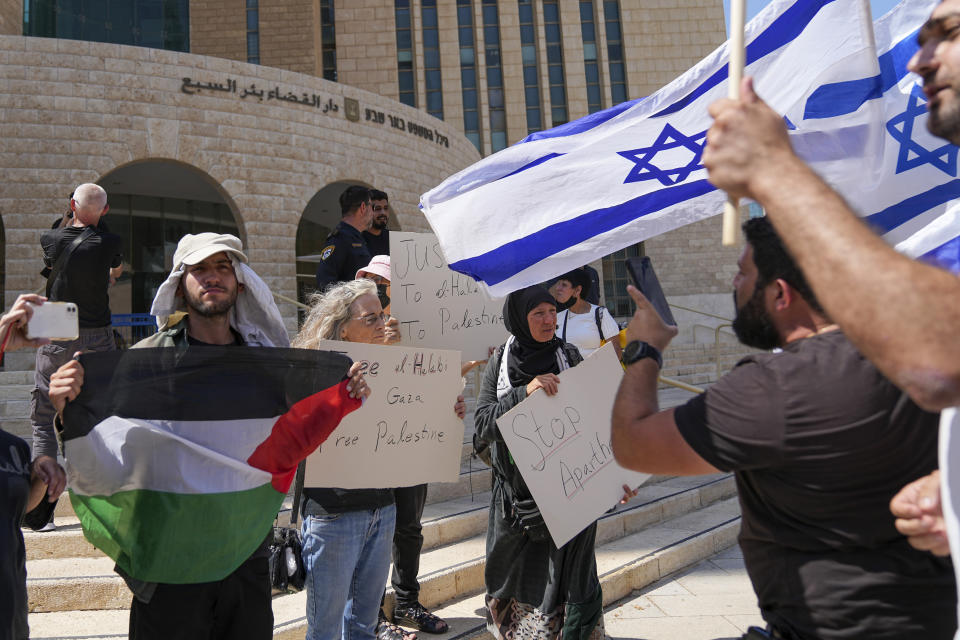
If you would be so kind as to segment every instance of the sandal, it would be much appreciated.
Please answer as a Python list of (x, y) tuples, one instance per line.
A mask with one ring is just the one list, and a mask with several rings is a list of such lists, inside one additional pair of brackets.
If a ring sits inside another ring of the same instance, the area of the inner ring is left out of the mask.
[(417, 602), (410, 606), (394, 608), (394, 621), (398, 624), (413, 627), (421, 631), (433, 634), (439, 634), (447, 632), (449, 628), (448, 624), (442, 619), (431, 613), (421, 603)]
[(381, 609), (378, 613), (378, 624), (376, 630), (376, 636), (377, 640), (417, 640), (417, 635), (413, 632), (409, 632), (403, 629), (399, 626), (390, 622), (385, 616)]

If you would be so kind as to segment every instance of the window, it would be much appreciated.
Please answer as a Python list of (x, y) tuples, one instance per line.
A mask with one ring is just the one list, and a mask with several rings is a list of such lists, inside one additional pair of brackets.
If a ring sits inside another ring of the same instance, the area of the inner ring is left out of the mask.
[(165, 197), (154, 197), (119, 193), (110, 191), (110, 230), (123, 238), (125, 267), (124, 280), (129, 279), (131, 286), (128, 309), (121, 301), (123, 296), (111, 296), (113, 313), (148, 313), (158, 288), (168, 276), (173, 253), (181, 237), (186, 234), (207, 232), (239, 234), (237, 225), (228, 207), (221, 203)]
[(258, 0), (246, 0), (246, 19), (247, 41), (247, 62), (258, 64), (260, 63), (259, 46), (259, 29)]
[(580, 1), (581, 32), (583, 43), (588, 109), (589, 114), (603, 109), (602, 93), (600, 83), (599, 65), (597, 51), (596, 28), (594, 17), (594, 4), (593, 0)]
[(442, 88), (436, 0), (422, 0), (421, 12), (424, 50), (424, 65), (426, 89), (426, 109), (429, 114), (442, 120), (443, 114)]
[(487, 74), (487, 84), (489, 107), (491, 148), (494, 153), (507, 147), (506, 136), (506, 122), (503, 98), (503, 85), (500, 43), (500, 32), (498, 16), (498, 9), (496, 0), (482, 0), (482, 7), (485, 63)]
[(101, 0), (94, 2), (87, 0), (23, 0), (23, 34), (29, 36), (60, 38), (140, 46), (185, 52), (189, 52), (189, 0)]
[(623, 48), (622, 34), (619, 8), (617, 0), (604, 0), (603, 3), (608, 55), (612, 100), (613, 104), (618, 104), (628, 99)]
[(644, 256), (643, 242), (602, 257), (604, 297), (605, 306), (615, 318), (629, 318), (634, 313), (634, 305), (626, 290), (626, 286), (631, 283), (625, 264), (626, 258)]
[(395, 11), (396, 25), (399, 101), (410, 106), (417, 107), (414, 74), (411, 15), (409, 4), (409, 0), (395, 0)]
[(322, 77), (328, 80), (337, 81), (336, 41), (335, 32), (335, 23), (334, 4), (333, 0), (320, 0), (321, 46), (322, 68)]
[(542, 119), (537, 49), (535, 35), (534, 9), (532, 0), (519, 0), (519, 20), (521, 39), (521, 46), (523, 77), (525, 93), (527, 129), (528, 134), (543, 129)]
[(482, 154), (482, 143), (480, 129), (476, 71), (476, 51), (474, 39), (474, 32), (473, 9), (471, 0), (457, 0), (457, 9), (463, 103), (464, 129), (465, 135)]
[(550, 95), (551, 99), (551, 126), (557, 126), (565, 123), (569, 120), (564, 77), (562, 44), (559, 8), (557, 0), (544, 0), (543, 7)]

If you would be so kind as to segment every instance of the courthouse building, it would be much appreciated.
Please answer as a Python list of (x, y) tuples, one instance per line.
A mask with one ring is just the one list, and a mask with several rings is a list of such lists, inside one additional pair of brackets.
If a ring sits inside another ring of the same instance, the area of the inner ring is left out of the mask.
[[(109, 227), (125, 241), (125, 274), (111, 294), (114, 313), (143, 313), (167, 271), (179, 236), (207, 230), (237, 233), (243, 240), (253, 264), (278, 294), (300, 300), (311, 288), (315, 253), (340, 216), (336, 198), (348, 184), (362, 184), (388, 191), (393, 209), (390, 228), (411, 231), (429, 230), (417, 207), (419, 195), (460, 169), (533, 133), (653, 92), (699, 61), (725, 39), (722, 0), (0, 0), (0, 165), (0, 289), (8, 306), (16, 294), (41, 287), (39, 237), (65, 209), (74, 184), (96, 181), (110, 193)], [(608, 307), (625, 315), (623, 255), (644, 252), (653, 256), (667, 294), (677, 301), (694, 300), (700, 308), (729, 311), (729, 293), (736, 252), (719, 248), (719, 218), (674, 231), (602, 261)], [(294, 304), (280, 304), (289, 328), (297, 326)]]

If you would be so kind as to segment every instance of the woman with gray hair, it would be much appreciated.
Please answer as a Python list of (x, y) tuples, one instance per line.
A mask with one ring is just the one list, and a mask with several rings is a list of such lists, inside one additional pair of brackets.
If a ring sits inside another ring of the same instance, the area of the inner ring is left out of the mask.
[[(376, 637), (380, 600), (388, 575), (395, 520), (394, 496), (391, 489), (351, 489), (306, 487), (302, 509), (303, 557), (307, 572), (307, 640), (356, 640)], [(375, 284), (369, 279), (344, 282), (311, 297), (308, 316), (292, 347), (316, 349), (324, 339), (383, 345), (385, 317)], [(393, 626), (382, 640), (403, 640), (403, 633)], [(455, 413), (462, 419), (465, 413), (465, 404), (461, 395), (454, 406)]]

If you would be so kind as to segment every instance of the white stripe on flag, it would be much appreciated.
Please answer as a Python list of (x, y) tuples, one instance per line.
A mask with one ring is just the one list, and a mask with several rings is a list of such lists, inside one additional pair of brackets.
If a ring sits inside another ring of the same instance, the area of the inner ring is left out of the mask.
[[(708, 103), (726, 95), (726, 44), (668, 86), (624, 109), (616, 108), (542, 134), (538, 139), (512, 146), (469, 167), (422, 196), (421, 204), (451, 267), (482, 281), (491, 295), (499, 296), (581, 265), (619, 249), (719, 212), (723, 197), (708, 182), (700, 161), (705, 133), (711, 122), (706, 110)], [(851, 149), (849, 132), (836, 137), (828, 121), (803, 121), (806, 100), (823, 85), (878, 75), (878, 64), (865, 0), (774, 0), (747, 28), (747, 73), (755, 76), (764, 99), (798, 126), (798, 132), (816, 133), (848, 154), (852, 151), (861, 157), (856, 163), (844, 162), (846, 175), (855, 164), (860, 175), (869, 137), (858, 139)], [(871, 104), (831, 119), (847, 131), (870, 125)]]
[(249, 466), (246, 461), (260, 443), (267, 438), (277, 418), (250, 419), (222, 421), (150, 421), (112, 416), (101, 422), (85, 436), (72, 439), (67, 443), (66, 462), (69, 484), (72, 491), (82, 495), (110, 495), (117, 492), (141, 489), (184, 494), (218, 493), (249, 490), (271, 482), (272, 477), (269, 473)]

